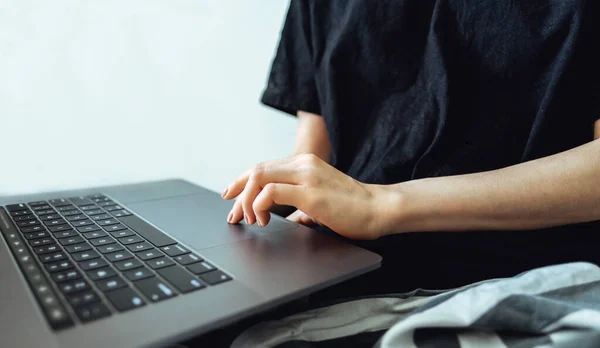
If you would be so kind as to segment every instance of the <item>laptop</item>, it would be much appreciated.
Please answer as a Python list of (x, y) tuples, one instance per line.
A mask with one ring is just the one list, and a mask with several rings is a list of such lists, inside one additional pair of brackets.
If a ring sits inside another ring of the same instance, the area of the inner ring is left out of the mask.
[(227, 224), (226, 216), (232, 205), (213, 192), (182, 180), (167, 180), (135, 184), (0, 198), (0, 335), (3, 347), (135, 347), (162, 346), (184, 340), (276, 306), (379, 267), (381, 260), (379, 255), (274, 215), (267, 227)]

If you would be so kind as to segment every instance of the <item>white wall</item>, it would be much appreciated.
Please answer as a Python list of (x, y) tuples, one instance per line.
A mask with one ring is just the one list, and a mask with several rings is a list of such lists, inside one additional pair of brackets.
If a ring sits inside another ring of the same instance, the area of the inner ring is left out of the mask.
[(257, 101), (265, 83), (287, 5), (287, 1), (277, 0), (248, 1), (244, 0), (112, 0), (58, 0), (48, 1), (0, 0), (0, 195), (111, 184), (172, 177), (182, 177), (219, 192), (235, 176), (256, 162), (285, 156), (291, 151), (295, 132), (295, 119), (262, 106)]

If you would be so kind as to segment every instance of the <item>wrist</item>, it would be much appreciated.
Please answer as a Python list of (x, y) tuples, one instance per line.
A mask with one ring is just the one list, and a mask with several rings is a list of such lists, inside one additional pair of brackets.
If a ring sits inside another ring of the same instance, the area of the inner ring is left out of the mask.
[(410, 232), (427, 231), (435, 229), (434, 225), (439, 215), (435, 213), (436, 208), (427, 202), (433, 203), (434, 197), (428, 193), (426, 179), (421, 179), (390, 185), (372, 185), (377, 197), (375, 207), (375, 213), (376, 219), (379, 223), (380, 235), (382, 236), (399, 233)]

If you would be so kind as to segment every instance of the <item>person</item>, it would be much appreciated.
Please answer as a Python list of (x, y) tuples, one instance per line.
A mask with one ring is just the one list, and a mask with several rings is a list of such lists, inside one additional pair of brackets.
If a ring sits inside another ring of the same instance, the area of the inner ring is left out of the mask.
[(382, 255), (384, 264), (357, 293), (393, 292), (422, 287), (439, 289), (454, 287), (489, 278), (511, 276), (535, 267), (576, 260), (600, 262), (597, 250), (600, 231), (600, 140), (594, 140), (594, 124), (600, 117), (600, 54), (595, 45), (597, 2), (579, 0), (498, 2), (492, 0), (466, 4), (461, 1), (291, 1), (261, 103), (298, 117), (295, 152), (287, 158), (261, 163), (236, 178), (223, 192), (223, 199), (236, 199), (227, 222), (267, 225), (273, 206), (292, 206), (298, 209), (287, 218), (301, 224), (318, 225), (321, 230), (343, 237)]
[(600, 140), (594, 140), (594, 125), (600, 130), (600, 52), (596, 47), (598, 2), (581, 0), (503, 1), (486, 0), (475, 2), (453, 0), (401, 1), (291, 1), (261, 103), (299, 118), (295, 150), (288, 158), (260, 163), (239, 176), (223, 191), (223, 199), (236, 200), (226, 220), (234, 224), (244, 219), (248, 224), (268, 225), (273, 207), (290, 206), (298, 209), (287, 218), (344, 239), (383, 255), (382, 268), (316, 294), (321, 300), (407, 291), (418, 288), (447, 289), (486, 279), (513, 276), (532, 268), (571, 261), (599, 262), (600, 221)]

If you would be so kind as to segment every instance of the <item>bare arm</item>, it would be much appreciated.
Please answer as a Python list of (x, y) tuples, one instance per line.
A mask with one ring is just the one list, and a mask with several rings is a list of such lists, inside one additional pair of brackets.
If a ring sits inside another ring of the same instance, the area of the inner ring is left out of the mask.
[(293, 154), (296, 155), (306, 153), (311, 153), (316, 155), (320, 158), (327, 162), (329, 159), (331, 148), (331, 143), (326, 128), (325, 122), (322, 116), (302, 111), (297, 111), (298, 120), (298, 124), (295, 149)]
[[(555, 155), (497, 170), (472, 174), (424, 179), (388, 186), (379, 186), (378, 190), (396, 192), (388, 196), (393, 205), (382, 214), (392, 216), (386, 229), (390, 233), (406, 231), (434, 231), (506, 229), (515, 230), (540, 228), (600, 220), (600, 139)], [(599, 130), (596, 122), (596, 136)]]

